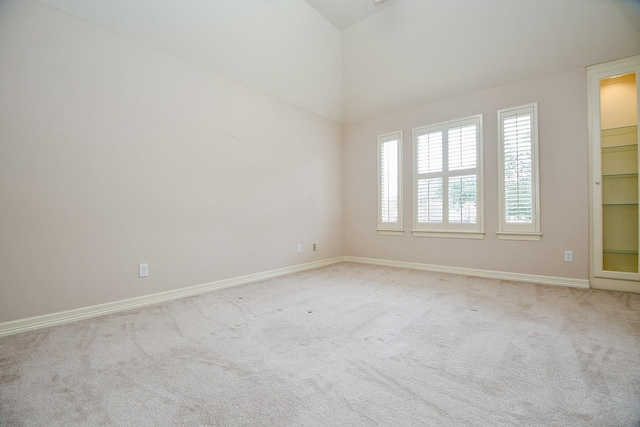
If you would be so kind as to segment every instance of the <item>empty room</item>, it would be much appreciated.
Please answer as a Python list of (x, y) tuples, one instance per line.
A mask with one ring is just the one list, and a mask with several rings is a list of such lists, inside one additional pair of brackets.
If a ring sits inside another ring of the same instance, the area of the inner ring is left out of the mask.
[(640, 313), (638, 143), (640, 64), (640, 1), (634, 0), (69, 0), (0, 0), (0, 426), (372, 426), (447, 425), (640, 426)]

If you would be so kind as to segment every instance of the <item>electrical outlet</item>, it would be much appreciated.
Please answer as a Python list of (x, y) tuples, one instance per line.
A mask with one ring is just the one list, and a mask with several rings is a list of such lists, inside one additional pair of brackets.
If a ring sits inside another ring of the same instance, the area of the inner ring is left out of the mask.
[(302, 246), (303, 245), (299, 244), (297, 246), (297, 252), (298, 254), (302, 253)]
[(319, 243), (313, 243), (313, 251), (319, 251)]
[(573, 251), (567, 251), (569, 250), (565, 251), (564, 252), (564, 261), (567, 262), (573, 262)]
[(139, 264), (139, 276), (140, 278), (147, 277), (149, 274), (149, 267), (148, 263), (143, 263), (145, 264)]

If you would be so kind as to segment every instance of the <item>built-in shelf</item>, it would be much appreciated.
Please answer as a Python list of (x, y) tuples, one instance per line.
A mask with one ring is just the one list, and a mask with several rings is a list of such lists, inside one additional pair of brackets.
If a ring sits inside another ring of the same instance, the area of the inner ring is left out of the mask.
[(590, 241), (591, 249), (590, 286), (607, 289), (640, 291), (640, 273), (638, 269), (640, 242), (639, 223), (640, 200), (639, 149), (637, 112), (638, 104), (638, 77), (640, 73), (640, 56), (634, 59), (603, 64), (588, 68), (587, 73), (589, 84), (589, 115), (592, 127), (590, 148), (593, 180), (591, 184), (592, 196), (591, 214), (592, 222)]
[(630, 126), (625, 126), (613, 128), (605, 129), (601, 130), (602, 137), (609, 137), (623, 135), (632, 134), (637, 133), (637, 125), (632, 125)]
[(638, 178), (638, 173), (623, 173), (617, 174), (613, 173), (615, 174), (606, 174), (601, 176), (605, 179), (627, 178)]
[(617, 145), (613, 145), (605, 147), (602, 148), (603, 153), (630, 151), (638, 150), (637, 149), (638, 145), (636, 144), (621, 144)]
[(605, 249), (603, 252), (606, 254), (612, 254), (629, 255), (633, 255), (637, 256), (638, 255), (638, 251), (628, 250), (621, 250), (609, 249)]
[(638, 221), (638, 149), (636, 128), (632, 127), (606, 130), (602, 132), (603, 141), (602, 154), (602, 182), (603, 230), (604, 234), (603, 243), (608, 247), (603, 250), (603, 268), (608, 271), (629, 272), (637, 272), (638, 260), (638, 242), (631, 237), (635, 234), (637, 237)]

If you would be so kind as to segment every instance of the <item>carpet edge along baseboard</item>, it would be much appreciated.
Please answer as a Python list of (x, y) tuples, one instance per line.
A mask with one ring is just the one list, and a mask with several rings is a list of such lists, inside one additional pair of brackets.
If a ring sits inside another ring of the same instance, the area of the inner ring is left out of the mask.
[(589, 283), (588, 279), (581, 279), (530, 274), (499, 271), (478, 269), (461, 267), (446, 266), (398, 261), (367, 258), (345, 256), (343, 261), (358, 263), (410, 269), (477, 277), (501, 280), (506, 280), (520, 282), (580, 288), (589, 288)]
[(213, 282), (157, 293), (96, 305), (22, 319), (0, 323), (0, 337), (72, 322), (108, 314), (120, 312), (166, 302), (231, 287), (250, 283), (271, 278), (321, 267), (342, 262), (344, 257), (337, 257), (318, 261), (257, 273), (225, 279)]
[(157, 304), (239, 285), (246, 284), (279, 276), (308, 270), (343, 262), (348, 262), (428, 271), (503, 280), (550, 285), (583, 288), (589, 288), (589, 283), (587, 279), (580, 279), (526, 274), (456, 267), (445, 266), (358, 257), (345, 256), (338, 257), (232, 278), (118, 301), (60, 312), (0, 323), (0, 337), (109, 314)]

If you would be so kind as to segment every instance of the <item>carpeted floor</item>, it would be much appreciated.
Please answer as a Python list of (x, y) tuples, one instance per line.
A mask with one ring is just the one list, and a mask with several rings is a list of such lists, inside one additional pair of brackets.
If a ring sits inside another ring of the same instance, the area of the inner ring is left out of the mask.
[(400, 269), (343, 263), (124, 313), (116, 314), (46, 329), (0, 338), (0, 426), (184, 426), (207, 425), (236, 426), (403, 426), (421, 425), (490, 426), (640, 426), (640, 295), (545, 286)]

